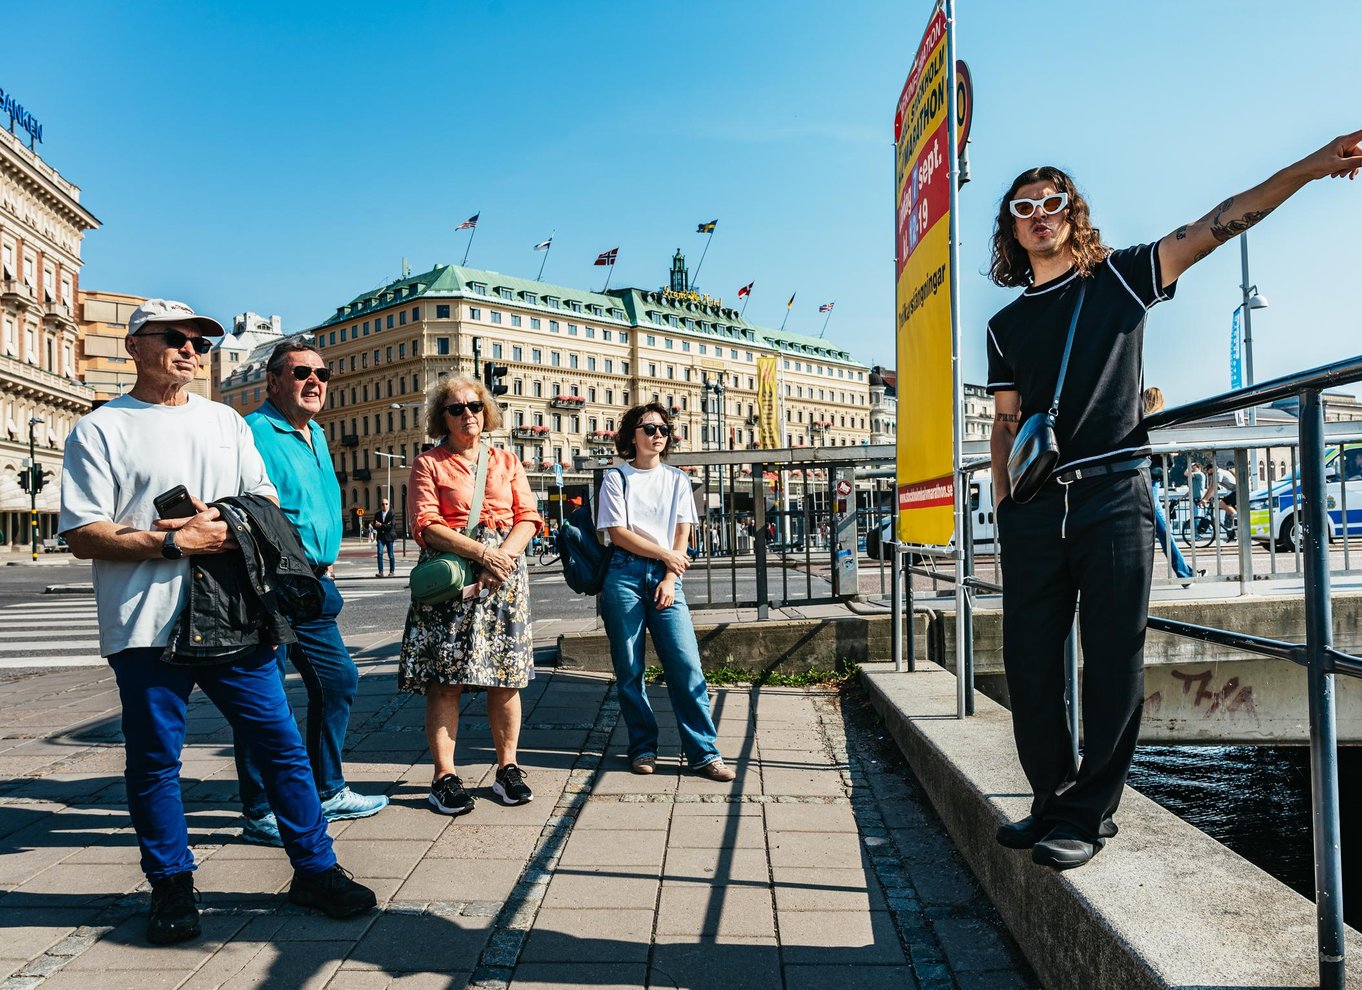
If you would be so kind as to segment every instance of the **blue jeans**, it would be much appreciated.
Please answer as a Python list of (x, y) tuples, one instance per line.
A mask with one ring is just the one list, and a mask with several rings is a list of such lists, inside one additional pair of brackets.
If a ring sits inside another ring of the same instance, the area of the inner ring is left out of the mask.
[(1191, 567), (1186, 561), (1175, 541), (1171, 539), (1160, 499), (1155, 494), (1153, 498), (1155, 535), (1156, 541), (1164, 551), (1175, 574), (1180, 578), (1186, 579), (1193, 577), (1193, 571)]
[[(301, 676), (307, 691), (306, 744), (317, 794), (323, 802), (345, 788), (342, 754), (352, 705), (358, 686), (358, 671), (344, 643), (336, 620), (343, 607), (343, 599), (332, 578), (322, 578), (324, 596), (322, 612), (317, 619), (292, 625), (299, 642), (277, 650), (276, 661), (279, 683), (283, 684), (285, 673), (283, 661), (285, 653)], [(262, 776), (250, 747), (245, 745), (240, 734), (233, 734), (238, 777), (243, 810), (249, 817), (260, 818), (272, 808)]]
[(601, 594), (601, 609), (608, 635), (621, 709), (629, 734), (628, 754), (631, 760), (658, 755), (658, 725), (646, 695), (644, 630), (648, 630), (664, 671), (666, 685), (679, 728), (683, 751), (691, 768), (700, 768), (720, 758), (696, 639), (680, 581), (676, 585), (676, 601), (671, 607), (659, 610), (653, 600), (654, 591), (667, 573), (663, 564), (615, 548)]
[(388, 541), (378, 538), (376, 540), (377, 570), (379, 574), (383, 574), (383, 559), (385, 548), (387, 553), (389, 573), (395, 573), (394, 541)]
[(138, 837), (143, 872), (151, 883), (195, 869), (181, 799), (180, 758), (186, 733), (187, 701), (197, 684), (237, 731), (250, 740), (254, 754), (264, 769), (265, 785), (277, 814), (281, 838), (294, 869), (306, 874), (329, 870), (336, 862), (303, 743), (278, 678), (273, 648), (264, 647), (241, 661), (197, 669), (160, 662), (161, 648), (132, 648), (107, 658), (116, 676), (121, 701), (129, 812)]

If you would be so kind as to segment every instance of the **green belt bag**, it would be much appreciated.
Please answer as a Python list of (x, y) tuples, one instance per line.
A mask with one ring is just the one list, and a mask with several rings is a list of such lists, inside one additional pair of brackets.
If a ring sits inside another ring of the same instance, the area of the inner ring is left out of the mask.
[[(464, 588), (475, 581), (477, 577), (474, 563), (452, 551), (428, 558), (417, 565), (410, 573), (409, 586), (413, 602), (420, 605), (433, 605), (448, 602), (460, 596)], [(489, 455), (487, 445), (480, 444), (475, 480), (473, 500), (464, 534), (473, 539), (479, 522), (486, 482)]]

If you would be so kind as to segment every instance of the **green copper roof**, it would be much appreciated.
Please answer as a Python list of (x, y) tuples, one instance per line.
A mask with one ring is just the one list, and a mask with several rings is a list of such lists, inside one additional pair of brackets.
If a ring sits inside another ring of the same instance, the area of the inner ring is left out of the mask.
[[(664, 289), (617, 288), (601, 293), (516, 277), (493, 271), (439, 264), (430, 271), (398, 279), (355, 297), (315, 329), (338, 325), (393, 306), (401, 306), (422, 298), (460, 297), (538, 306), (550, 314), (557, 312), (573, 317), (623, 320), (638, 329), (692, 334), (733, 344), (741, 340), (783, 352), (803, 354), (846, 363), (859, 364), (852, 355), (832, 342), (764, 327), (743, 320), (736, 309), (724, 305), (722, 300), (695, 293), (674, 293)], [(664, 321), (673, 315), (683, 324), (675, 328)], [(698, 328), (701, 322), (717, 327), (716, 333)], [(686, 318), (697, 324), (693, 330), (684, 325)], [(581, 304), (582, 313), (574, 312), (571, 303)], [(601, 314), (591, 314), (592, 305), (601, 308)], [(505, 289), (512, 294), (508, 300), (499, 293)], [(652, 314), (657, 313), (663, 322), (653, 322)], [(555, 310), (548, 301), (557, 300), (560, 306)]]

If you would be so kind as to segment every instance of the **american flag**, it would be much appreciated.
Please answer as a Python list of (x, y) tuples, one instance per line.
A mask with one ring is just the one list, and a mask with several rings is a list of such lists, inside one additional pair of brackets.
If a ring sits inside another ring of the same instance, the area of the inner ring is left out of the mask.
[(455, 228), (458, 231), (476, 228), (480, 214), (475, 214)]
[(618, 247), (601, 253), (594, 262), (594, 266), (614, 266), (619, 249)]
[(829, 313), (834, 310), (835, 302), (830, 302), (820, 305), (818, 312), (822, 313)]
[(738, 290), (737, 295), (739, 299), (743, 299), (751, 294), (754, 284), (754, 281), (742, 287)]

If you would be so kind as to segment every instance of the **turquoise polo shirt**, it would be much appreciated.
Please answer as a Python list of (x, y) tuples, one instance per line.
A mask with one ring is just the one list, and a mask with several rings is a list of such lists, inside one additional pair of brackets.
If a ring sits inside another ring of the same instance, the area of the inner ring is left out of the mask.
[(314, 565), (329, 565), (335, 562), (339, 553), (342, 531), (341, 493), (322, 427), (313, 420), (307, 424), (311, 439), (311, 446), (268, 399), (255, 411), (245, 417), (270, 479), (278, 491), (281, 508), (297, 530), (309, 562)]

